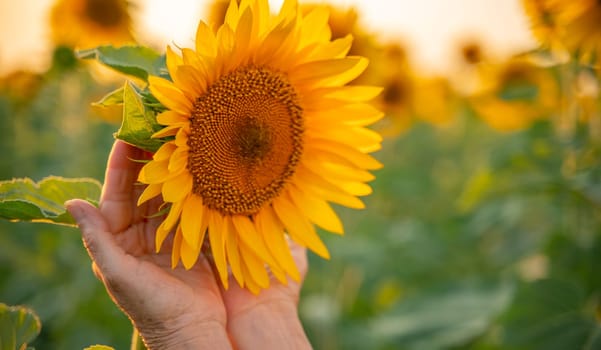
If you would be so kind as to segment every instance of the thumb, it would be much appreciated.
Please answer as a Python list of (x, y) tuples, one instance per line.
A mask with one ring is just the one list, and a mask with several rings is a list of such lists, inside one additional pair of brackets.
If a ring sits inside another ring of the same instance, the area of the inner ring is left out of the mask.
[(108, 223), (101, 213), (100, 210), (88, 202), (80, 199), (76, 199), (65, 202), (65, 206), (67, 210), (76, 221), (81, 232), (84, 245), (90, 257), (102, 272), (107, 269), (111, 270), (110, 265), (118, 262), (123, 254), (111, 234)]

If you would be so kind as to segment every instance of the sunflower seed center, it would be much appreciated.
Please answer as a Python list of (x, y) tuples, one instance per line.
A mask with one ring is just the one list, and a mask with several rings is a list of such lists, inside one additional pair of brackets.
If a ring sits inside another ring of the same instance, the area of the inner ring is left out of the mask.
[(224, 215), (250, 215), (257, 212), (260, 208), (278, 195), (294, 172), (302, 154), (303, 114), (296, 91), (284, 74), (265, 67), (258, 67), (250, 65), (238, 69), (222, 77), (208, 89), (206, 93), (196, 99), (190, 121), (188, 169), (193, 176), (193, 191), (202, 197), (204, 204)]

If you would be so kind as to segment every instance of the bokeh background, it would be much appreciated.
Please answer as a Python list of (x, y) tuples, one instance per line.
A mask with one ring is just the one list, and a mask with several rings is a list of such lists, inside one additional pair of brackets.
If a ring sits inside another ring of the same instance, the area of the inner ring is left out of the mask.
[[(355, 34), (352, 53), (370, 57), (371, 65), (356, 83), (381, 85), (386, 89), (376, 102), (387, 116), (374, 127), (385, 137), (383, 149), (374, 155), (385, 164), (373, 182), (374, 193), (366, 198), (367, 209), (360, 211), (337, 208), (347, 229), (345, 237), (322, 235), (333, 256), (329, 262), (313, 256), (298, 310), (315, 349), (601, 349), (601, 122), (599, 88), (599, 68), (601, 5), (585, 0), (571, 1), (597, 16), (572, 26), (580, 17), (562, 18), (561, 8), (545, 8), (547, 1), (492, 0), (330, 1), (332, 37)], [(199, 18), (219, 23), (223, 15), (224, 2), (187, 0), (25, 0), (0, 2), (0, 180), (26, 176), (38, 180), (49, 175), (103, 179), (105, 161), (121, 118), (119, 109), (91, 105), (126, 79), (95, 63), (76, 59), (72, 50), (110, 43), (116, 45), (138, 42), (162, 52), (166, 44), (190, 46)], [(40, 317), (43, 331), (31, 345), (39, 349), (82, 349), (91, 344), (106, 344), (122, 350), (129, 347), (132, 328), (126, 317), (115, 307), (93, 274), (76, 228), (0, 221), (0, 302), (31, 307)]]

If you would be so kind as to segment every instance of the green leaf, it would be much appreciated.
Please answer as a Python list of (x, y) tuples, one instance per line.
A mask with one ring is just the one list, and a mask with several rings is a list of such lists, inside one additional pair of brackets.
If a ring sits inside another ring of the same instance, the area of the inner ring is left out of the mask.
[(96, 59), (101, 63), (125, 74), (137, 77), (146, 81), (149, 75), (168, 77), (165, 60), (165, 56), (158, 53), (148, 47), (140, 46), (125, 46), (117, 48), (109, 45), (107, 46), (101, 46), (91, 49), (77, 51), (77, 57), (83, 59)]
[(497, 96), (504, 101), (511, 102), (515, 101), (520, 102), (534, 102), (539, 96), (539, 88), (535, 85), (531, 84), (527, 82), (520, 82), (507, 85), (502, 90), (498, 92)]
[(438, 349), (461, 345), (483, 334), (491, 325), (496, 316), (501, 313), (510, 302), (513, 291), (513, 284), (508, 282), (483, 281), (469, 281), (460, 283), (452, 282), (427, 290), (420, 294), (406, 299), (390, 312), (377, 318), (371, 323), (372, 335), (379, 339), (384, 339), (410, 349)]
[(123, 98), (124, 88), (122, 87), (120, 88), (115, 90), (111, 92), (106, 95), (100, 100), (97, 102), (95, 102), (91, 105), (107, 107), (110, 106), (123, 104)]
[(114, 348), (109, 346), (103, 345), (93, 345), (88, 347), (87, 347), (83, 350), (114, 350)]
[(126, 82), (123, 91), (123, 98), (124, 104), (122, 125), (115, 135), (115, 137), (128, 143), (140, 148), (154, 153), (163, 143), (163, 141), (150, 137), (163, 127), (156, 122), (156, 113), (146, 105), (144, 103), (142, 97), (131, 82)]
[(19, 306), (10, 306), (0, 303), (0, 350), (25, 349), (28, 343), (35, 339), (41, 331), (41, 324), (37, 315), (31, 310), (25, 307)]
[(462, 193), (458, 198), (457, 203), (460, 211), (465, 212), (473, 210), (489, 190), (494, 183), (493, 174), (487, 167), (482, 167), (476, 171), (466, 183)]
[(59, 224), (74, 224), (72, 217), (65, 211), (64, 202), (68, 200), (77, 198), (87, 200), (93, 203), (97, 203), (100, 197), (101, 185), (97, 180), (88, 178), (74, 178), (70, 179), (53, 176), (49, 176), (37, 183), (28, 178), (14, 179), (0, 182), (0, 218), (15, 221), (45, 222)]
[(595, 321), (595, 309), (587, 304), (587, 298), (580, 286), (566, 281), (554, 279), (546, 279), (525, 284), (519, 288), (512, 306), (504, 317), (504, 345), (513, 348), (556, 350), (569, 349), (597, 349), (589, 345), (598, 343), (597, 335), (601, 330), (601, 326)]

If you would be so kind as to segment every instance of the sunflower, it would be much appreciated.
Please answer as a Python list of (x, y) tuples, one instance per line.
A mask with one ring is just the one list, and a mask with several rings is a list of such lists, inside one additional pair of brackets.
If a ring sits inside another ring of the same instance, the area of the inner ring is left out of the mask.
[(441, 76), (436, 76), (432, 77), (422, 78), (415, 83), (414, 103), (415, 118), (436, 126), (449, 126), (455, 119), (458, 108), (459, 102), (453, 89), (448, 79)]
[(52, 8), (50, 18), (52, 40), (56, 45), (81, 48), (89, 48), (105, 44), (120, 45), (133, 42), (130, 28), (132, 20), (129, 11), (129, 6), (127, 0), (58, 0)]
[(522, 6), (529, 20), (531, 33), (544, 47), (553, 47), (557, 46), (564, 35), (563, 32), (563, 28), (558, 22), (556, 6), (549, 0), (522, 0)]
[(551, 48), (560, 50), (567, 49), (574, 57), (587, 64), (597, 64), (601, 53), (601, 17), (601, 2), (597, 0), (523, 0), (524, 9), (531, 21), (532, 33), (542, 44)]
[(561, 1), (557, 0), (549, 0), (557, 7), (558, 15), (558, 19), (564, 27), (565, 33), (564, 42), (569, 51), (575, 54), (575, 57), (585, 63), (589, 63), (598, 64), (601, 53), (601, 2), (597, 0), (565, 0)]
[(525, 59), (515, 58), (504, 63), (485, 67), (480, 71), (482, 85), (478, 93), (471, 97), (471, 101), (476, 113), (492, 127), (501, 131), (515, 131), (523, 129), (531, 125), (534, 121), (550, 117), (557, 109), (559, 105), (560, 95), (557, 83), (549, 70), (544, 69)]
[(285, 1), (279, 13), (271, 15), (267, 0), (231, 0), (224, 23), (215, 32), (201, 20), (197, 29), (195, 49), (182, 48), (179, 54), (167, 46), (167, 65), (172, 81), (156, 77), (149, 77), (149, 90), (168, 109), (157, 116), (157, 121), (165, 127), (152, 137), (166, 140), (140, 172), (139, 181), (148, 185), (139, 199), (139, 204), (161, 194), (169, 212), (155, 233), (157, 252), (168, 235), (173, 234), (172, 267), (181, 262), (185, 268), (191, 268), (197, 260), (206, 239), (210, 242), (210, 252), (223, 286), (228, 288), (228, 269), (238, 284), (255, 293), (269, 285), (267, 268), (280, 282), (286, 283), (288, 275), (297, 281), (300, 277), (287, 245), (287, 237), (325, 258), (329, 258), (329, 252), (317, 234), (315, 225), (341, 235), (344, 227), (329, 202), (353, 208), (364, 208), (364, 203), (357, 197), (371, 194), (371, 187), (365, 183), (375, 178), (369, 173), (382, 165), (367, 153), (380, 149), (381, 136), (365, 127), (381, 118), (382, 113), (366, 102), (378, 95), (382, 89), (370, 86), (345, 86), (367, 68), (366, 58), (346, 56), (352, 42), (351, 35), (331, 42), (327, 8), (319, 6), (304, 17), (295, 1)]

